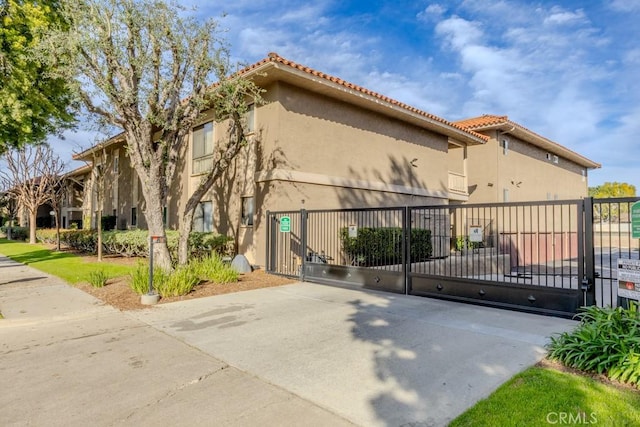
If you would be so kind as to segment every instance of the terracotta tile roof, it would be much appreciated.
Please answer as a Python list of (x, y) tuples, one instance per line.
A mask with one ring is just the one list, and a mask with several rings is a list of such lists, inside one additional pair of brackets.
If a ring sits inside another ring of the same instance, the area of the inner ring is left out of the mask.
[(488, 137), (458, 124), (446, 120), (442, 118), (388, 97), (363, 87), (334, 76), (318, 71), (312, 68), (295, 62), (282, 57), (276, 53), (270, 52), (267, 57), (237, 72), (237, 76), (244, 75), (268, 63), (278, 63), (304, 72), (312, 76), (317, 77), (336, 84), (372, 97), (410, 112), (440, 123), (446, 126), (451, 127), (469, 134), (484, 141), (488, 141)]
[[(276, 53), (270, 52), (267, 57), (236, 72), (230, 78), (246, 75), (256, 70), (269, 63), (275, 63), (284, 65), (304, 72), (312, 76), (317, 77), (372, 97), (389, 104), (426, 118), (433, 121), (466, 134), (470, 137), (485, 142), (489, 140), (489, 137), (463, 126), (458, 123), (450, 122), (442, 118), (375, 92), (337, 77), (324, 73), (282, 57)], [(99, 144), (72, 156), (74, 160), (79, 160), (85, 157), (98, 147), (107, 146), (117, 142), (123, 139), (124, 133), (120, 133)], [(207, 87), (209, 91), (216, 88), (220, 83), (217, 82)], [(186, 102), (187, 98), (182, 101)]]
[(457, 121), (454, 123), (471, 131), (478, 131), (493, 129), (499, 129), (506, 133), (514, 133), (524, 137), (526, 141), (532, 144), (568, 158), (586, 167), (593, 168), (600, 168), (600, 164), (589, 159), (576, 152), (565, 147), (558, 143), (538, 134), (527, 128), (517, 123), (512, 121), (505, 115), (502, 116), (485, 114), (481, 116)]
[(484, 115), (455, 122), (457, 124), (465, 128), (470, 129), (474, 129), (483, 128), (503, 124), (508, 122), (508, 116)]

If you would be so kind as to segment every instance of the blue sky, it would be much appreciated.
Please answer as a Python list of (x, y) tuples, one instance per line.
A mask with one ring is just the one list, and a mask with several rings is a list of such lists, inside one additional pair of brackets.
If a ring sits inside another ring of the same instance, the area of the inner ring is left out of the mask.
[[(286, 58), (342, 78), (452, 121), (484, 114), (508, 115), (510, 119), (601, 164), (603, 168), (590, 172), (589, 186), (599, 185), (606, 181), (619, 181), (634, 184), (640, 193), (640, 41), (640, 0), (531, 2), (515, 0), (495, 1), (476, 0), (458, 1), (355, 1), (317, 0), (313, 2), (276, 0), (220, 2), (193, 1), (201, 16), (220, 17), (235, 60), (248, 64), (258, 61), (273, 51)], [(61, 154), (87, 147), (103, 137), (87, 131), (67, 135), (66, 141), (51, 141)]]

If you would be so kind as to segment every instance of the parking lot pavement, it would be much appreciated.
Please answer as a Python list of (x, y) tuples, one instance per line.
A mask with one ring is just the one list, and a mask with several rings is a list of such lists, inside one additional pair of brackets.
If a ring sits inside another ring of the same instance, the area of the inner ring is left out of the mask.
[(423, 298), (349, 289), (305, 283), (291, 285), (161, 305), (153, 309), (129, 313), (133, 317), (214, 357), (318, 405), (359, 425), (443, 425), (489, 394), (510, 377), (539, 361), (545, 355), (544, 346), (551, 334), (574, 328), (575, 321)]

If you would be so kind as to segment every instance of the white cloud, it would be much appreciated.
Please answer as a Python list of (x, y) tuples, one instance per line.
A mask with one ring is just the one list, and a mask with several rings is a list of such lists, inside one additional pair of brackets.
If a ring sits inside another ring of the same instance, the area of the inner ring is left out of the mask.
[(417, 14), (417, 18), (421, 20), (428, 21), (437, 18), (441, 16), (445, 13), (447, 9), (443, 6), (439, 4), (433, 3), (426, 8), (422, 11)]
[(481, 24), (476, 22), (468, 21), (457, 16), (450, 17), (452, 18), (444, 20), (437, 24), (436, 29), (436, 34), (444, 36), (453, 49), (460, 50), (470, 45), (476, 44), (481, 42), (484, 35), (480, 28)]
[(616, 11), (621, 12), (631, 12), (640, 11), (640, 0), (614, 0), (610, 2), (604, 2), (608, 3), (610, 8)]
[(551, 14), (544, 19), (544, 23), (554, 25), (576, 24), (588, 22), (588, 21), (583, 10), (579, 9), (574, 12), (567, 11), (558, 6), (554, 6), (551, 10)]

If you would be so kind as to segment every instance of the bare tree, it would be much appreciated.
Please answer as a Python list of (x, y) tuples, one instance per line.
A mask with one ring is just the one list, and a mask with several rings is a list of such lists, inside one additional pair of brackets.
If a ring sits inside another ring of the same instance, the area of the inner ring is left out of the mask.
[(11, 182), (6, 181), (2, 175), (0, 175), (0, 188), (3, 190), (0, 193), (0, 207), (7, 213), (8, 217), (6, 233), (7, 233), (7, 238), (11, 240), (12, 238), (12, 227), (14, 226), (14, 222), (18, 212), (17, 203), (15, 194), (12, 190), (12, 186)]
[[(168, 4), (160, 0), (62, 0), (61, 13), (69, 24), (65, 31), (50, 34), (42, 51), (49, 63), (54, 64), (57, 74), (67, 80), (88, 110), (101, 120), (122, 129), (130, 161), (140, 179), (145, 203), (144, 212), (150, 235), (166, 237), (163, 216), (171, 183), (176, 179), (178, 162), (186, 147), (185, 140), (205, 109), (214, 109), (216, 120), (242, 117), (248, 99), (259, 98), (260, 90), (248, 80), (237, 76), (229, 78), (232, 72), (228, 50), (221, 38), (217, 22), (213, 20), (201, 22), (174, 3)], [(222, 163), (204, 178), (195, 194), (201, 198), (215, 181), (211, 178), (228, 165), (230, 156), (220, 156)], [(158, 265), (166, 269), (171, 269), (171, 259), (166, 243), (155, 245)], [(192, 216), (197, 203), (189, 202), (184, 216)], [(190, 232), (191, 224), (183, 222), (182, 234)], [(212, 77), (222, 83), (212, 87), (208, 86)], [(233, 147), (228, 153), (238, 153)]]
[(64, 175), (60, 175), (53, 179), (52, 181), (49, 202), (54, 213), (56, 232), (56, 250), (61, 251), (60, 226), (60, 214), (64, 198), (67, 196), (67, 188)]
[(29, 215), (29, 243), (36, 244), (36, 222), (38, 207), (50, 201), (64, 169), (64, 164), (48, 145), (39, 145), (26, 147), (20, 150), (8, 151), (5, 155), (6, 168), (0, 171), (0, 178), (14, 195), (19, 209), (25, 209)]
[(102, 223), (103, 211), (107, 188), (107, 179), (118, 180), (117, 171), (109, 173), (113, 168), (114, 160), (112, 156), (108, 155), (106, 149), (102, 147), (102, 150), (93, 150), (92, 170), (93, 190), (95, 195), (96, 205), (95, 209), (96, 215), (97, 245), (97, 260), (101, 263), (103, 256), (103, 247), (102, 243), (103, 237), (103, 227)]

